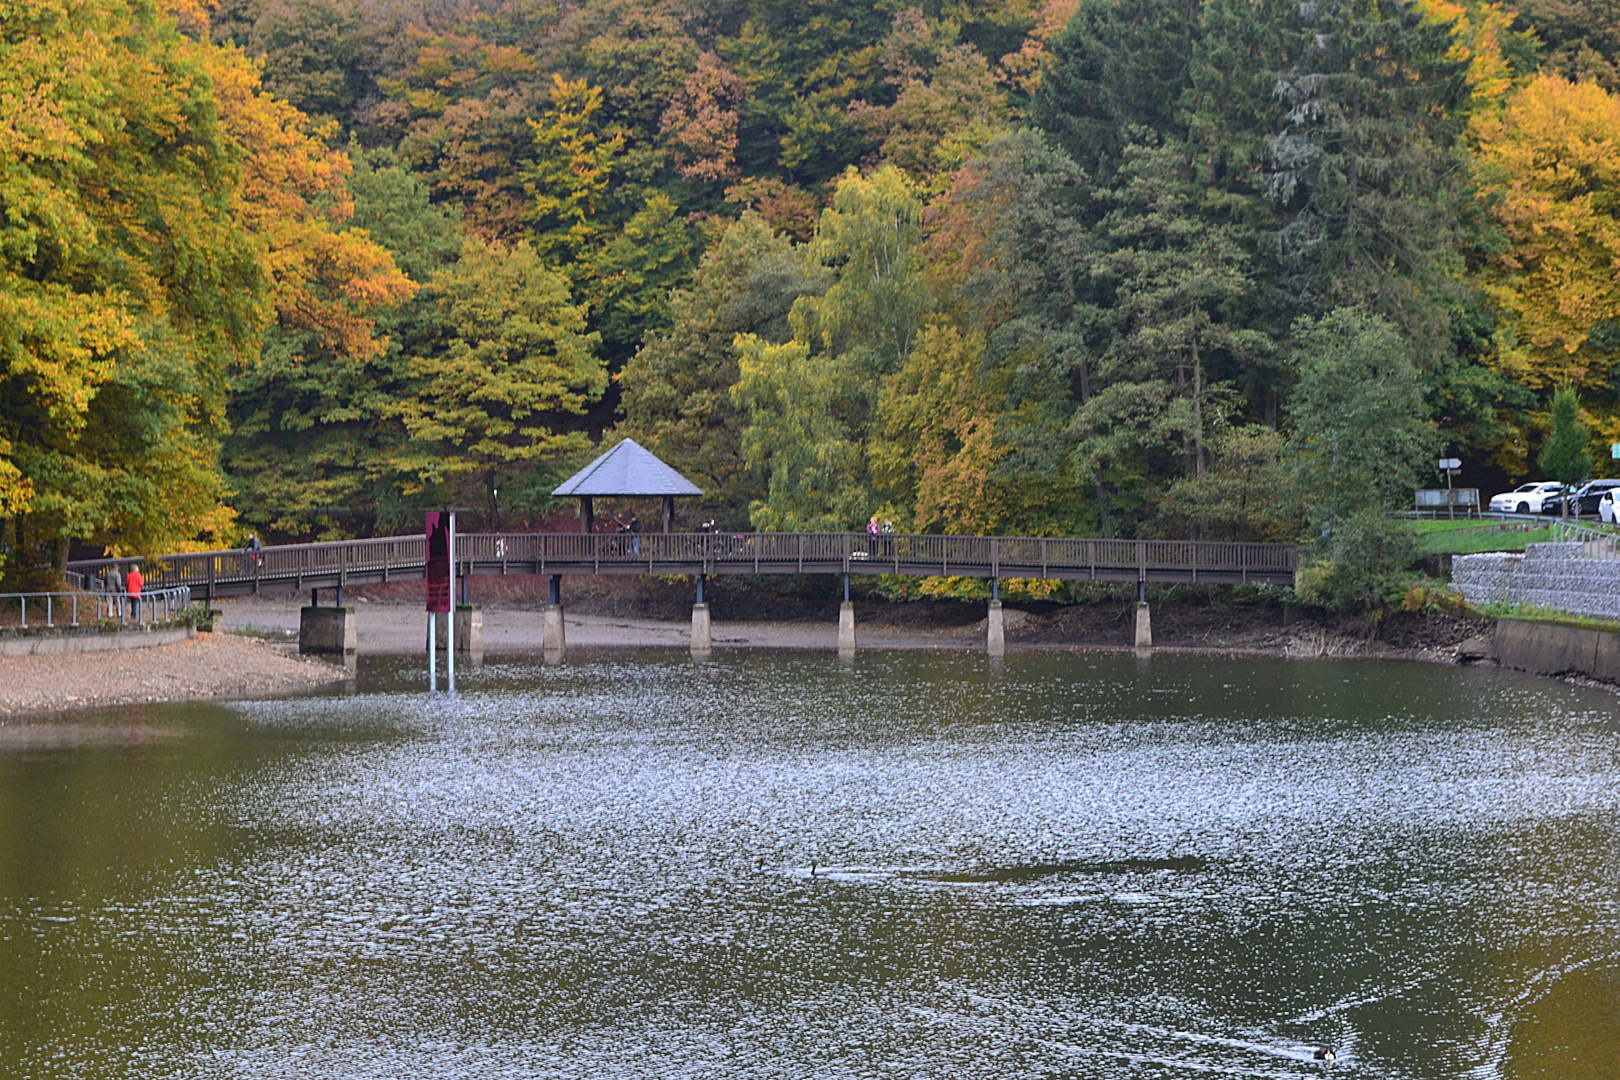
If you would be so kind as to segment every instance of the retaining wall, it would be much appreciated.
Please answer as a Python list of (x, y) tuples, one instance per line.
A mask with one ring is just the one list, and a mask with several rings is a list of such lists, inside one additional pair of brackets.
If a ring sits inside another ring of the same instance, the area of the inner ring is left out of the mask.
[(1496, 624), (1492, 639), (1492, 649), (1499, 666), (1509, 669), (1547, 675), (1582, 675), (1610, 683), (1620, 683), (1620, 633), (1515, 619), (1499, 619)]
[(63, 654), (148, 648), (173, 644), (193, 637), (197, 630), (191, 625), (162, 624), (149, 627), (131, 627), (112, 630), (92, 625), (69, 627), (14, 629), (0, 631), (0, 656)]
[(1581, 543), (1529, 543), (1523, 555), (1499, 553), (1455, 556), (1452, 561), (1451, 587), (1472, 603), (1499, 602), (1517, 603), (1579, 614), (1620, 619), (1620, 560), (1587, 557), (1581, 554)]

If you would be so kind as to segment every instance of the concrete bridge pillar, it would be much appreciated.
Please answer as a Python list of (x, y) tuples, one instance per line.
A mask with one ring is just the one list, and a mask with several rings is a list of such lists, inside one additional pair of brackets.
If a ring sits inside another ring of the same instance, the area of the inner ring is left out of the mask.
[(1005, 652), (1004, 629), (1002, 605), (999, 600), (992, 600), (989, 604), (987, 619), (987, 654), (991, 656), (1003, 656)]
[(843, 599), (841, 604), (839, 617), (838, 650), (841, 656), (853, 656), (856, 650), (855, 610), (850, 595), (849, 574), (843, 575)]
[(696, 601), (693, 608), (690, 650), (694, 655), (707, 655), (712, 649), (712, 628), (710, 608), (706, 600), (706, 575), (699, 573), (696, 577)]
[(482, 664), (484, 648), (482, 633), (482, 614), (481, 607), (462, 603), (455, 611), (455, 647), (457, 656), (466, 658), (476, 664)]
[(1138, 601), (1135, 610), (1135, 638), (1134, 643), (1136, 648), (1152, 648), (1152, 636), (1150, 610), (1148, 603), (1144, 601)]
[(848, 600), (841, 602), (839, 618), (838, 649), (841, 654), (853, 654), (856, 650), (856, 627), (854, 605)]
[(542, 642), (544, 659), (548, 662), (555, 663), (565, 659), (566, 649), (563, 608), (560, 601), (560, 575), (552, 574), (550, 578), (550, 601), (544, 615), (543, 634)]
[(709, 604), (694, 604), (692, 616), (692, 626), (690, 650), (694, 655), (706, 655), (712, 650), (712, 635), (711, 618)]
[(357, 636), (355, 612), (351, 607), (324, 607), (308, 606), (300, 610), (299, 654), (332, 657), (347, 660), (355, 656), (357, 649)]

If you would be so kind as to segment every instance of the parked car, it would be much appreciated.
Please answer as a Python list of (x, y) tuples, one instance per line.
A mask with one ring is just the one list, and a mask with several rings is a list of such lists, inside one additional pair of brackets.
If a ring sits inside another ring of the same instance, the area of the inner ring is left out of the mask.
[(1563, 486), (1556, 482), (1535, 482), (1522, 485), (1512, 491), (1493, 496), (1488, 506), (1492, 512), (1535, 514), (1558, 511), (1560, 498), (1563, 492)]
[(1611, 490), (1603, 494), (1599, 501), (1598, 511), (1601, 521), (1608, 524), (1616, 523), (1614, 503), (1615, 491)]
[(1571, 516), (1591, 515), (1599, 513), (1599, 504), (1604, 494), (1620, 487), (1620, 479), (1602, 479), (1590, 481), (1567, 498), (1568, 511)]

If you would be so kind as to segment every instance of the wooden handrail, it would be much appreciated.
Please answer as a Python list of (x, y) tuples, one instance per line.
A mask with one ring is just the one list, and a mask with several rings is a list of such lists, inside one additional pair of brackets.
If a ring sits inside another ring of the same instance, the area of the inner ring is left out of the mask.
[[(510, 572), (513, 566), (544, 573), (898, 573), (907, 575), (1030, 578), (1096, 577), (1177, 580), (1290, 580), (1298, 558), (1295, 545), (1228, 541), (1125, 540), (1100, 538), (966, 536), (950, 534), (869, 534), (847, 533), (478, 533), (458, 535), (458, 564), (473, 571)], [(405, 578), (421, 573), (427, 550), (423, 536), (414, 535), (169, 555), (149, 562), (151, 586), (187, 585), (209, 592), (278, 582), (326, 588), (357, 581)], [(94, 578), (127, 558), (70, 562), (70, 569)]]

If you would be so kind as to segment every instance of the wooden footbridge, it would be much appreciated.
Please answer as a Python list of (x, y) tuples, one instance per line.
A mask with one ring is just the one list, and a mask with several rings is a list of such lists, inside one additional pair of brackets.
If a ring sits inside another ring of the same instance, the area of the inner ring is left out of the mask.
[[(653, 533), (635, 534), (527, 533), (472, 533), (456, 536), (456, 577), (519, 574), (566, 575), (874, 574), (1181, 583), (1292, 583), (1298, 559), (1294, 545), (1258, 543), (890, 534), (873, 538), (863, 533)], [(146, 563), (148, 588), (190, 587), (193, 597), (209, 599), (291, 589), (341, 589), (347, 586), (424, 578), (426, 541), (419, 535), (169, 555)], [(69, 570), (99, 578), (111, 564), (135, 561), (107, 559), (71, 562)]]

